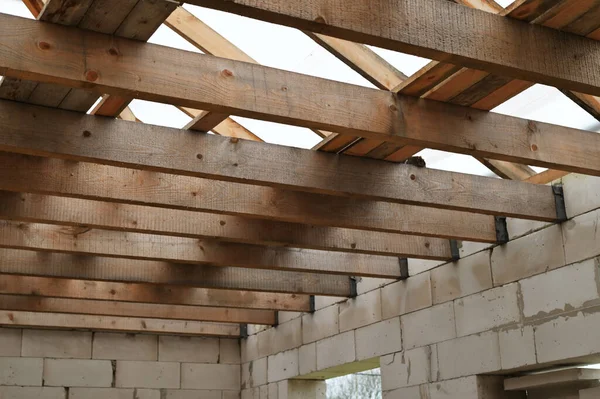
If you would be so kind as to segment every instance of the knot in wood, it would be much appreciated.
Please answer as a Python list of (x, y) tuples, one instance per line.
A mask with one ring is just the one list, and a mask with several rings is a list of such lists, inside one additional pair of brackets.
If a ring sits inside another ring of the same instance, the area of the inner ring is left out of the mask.
[(87, 130), (86, 129), (83, 133), (84, 138), (85, 137), (89, 137), (91, 136), (91, 132)]
[(97, 80), (99, 76), (97, 71), (92, 70), (88, 70), (85, 75), (86, 80), (93, 82)]
[(230, 142), (234, 144), (237, 143), (238, 143), (239, 139), (240, 138), (235, 137), (231, 137), (233, 138), (230, 138)]
[(221, 74), (225, 77), (232, 77), (234, 76), (233, 72), (227, 69), (223, 69), (225, 70), (222, 70)]
[(416, 176), (413, 174), (411, 174), (410, 177), (410, 179), (414, 181), (415, 179), (416, 181)]
[(51, 47), (52, 46), (48, 43), (43, 41), (41, 41), (38, 43), (38, 47), (42, 50), (49, 50)]
[(119, 50), (113, 47), (108, 50), (109, 54), (113, 56), (117, 56), (120, 55)]
[(538, 150), (538, 146), (536, 144), (532, 144), (531, 146), (531, 150), (534, 152)]

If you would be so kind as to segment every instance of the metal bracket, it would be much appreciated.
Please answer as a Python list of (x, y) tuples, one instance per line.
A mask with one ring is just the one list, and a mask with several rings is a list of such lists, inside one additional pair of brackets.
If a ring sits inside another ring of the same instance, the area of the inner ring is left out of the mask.
[(357, 282), (356, 277), (349, 277), (350, 281), (350, 298), (354, 298), (357, 297)]
[(506, 217), (495, 216), (496, 243), (499, 244), (504, 244), (508, 242), (509, 240), (509, 236), (507, 228)]
[(564, 194), (562, 185), (553, 185), (552, 188), (555, 200), (556, 213), (557, 221), (559, 222), (563, 222), (567, 220), (566, 210), (565, 203)]
[(457, 240), (451, 239), (448, 241), (450, 242), (451, 260), (452, 261), (454, 262), (459, 260), (460, 258), (460, 253), (458, 244)]
[(314, 313), (316, 310), (315, 300), (315, 296), (314, 295), (310, 295), (309, 298), (309, 311), (310, 313)]
[(248, 338), (248, 325), (246, 324), (240, 324), (240, 338), (244, 339), (247, 338)]
[(273, 327), (277, 327), (279, 324), (279, 311), (275, 311), (275, 318), (274, 322)]
[(399, 280), (405, 280), (409, 277), (408, 260), (407, 258), (399, 258), (400, 275)]

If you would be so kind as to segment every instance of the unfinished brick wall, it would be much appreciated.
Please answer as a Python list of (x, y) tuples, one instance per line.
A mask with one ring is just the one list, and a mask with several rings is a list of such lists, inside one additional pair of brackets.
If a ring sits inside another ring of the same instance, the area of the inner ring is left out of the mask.
[(99, 332), (61, 331), (0, 328), (0, 398), (5, 399), (214, 399), (240, 399), (240, 356), (238, 340), (228, 339), (105, 333)]
[(519, 220), (507, 220), (511, 241), (501, 246), (467, 243), (462, 244), (460, 261), (452, 263), (409, 261), (411, 276), (407, 281), (394, 282), (366, 278), (358, 284), (359, 297), (338, 303), (336, 299), (316, 298), (317, 311), (313, 314), (280, 314), (281, 324), (275, 328), (250, 330), (252, 334), (242, 342), (242, 399), (283, 399), (279, 386), (294, 378), (321, 379), (381, 366), (384, 395), (385, 399), (487, 399), (524, 397), (520, 392), (510, 394), (503, 392), (502, 375), (517, 371), (580, 362), (600, 362), (600, 343), (597, 332), (600, 328), (600, 178), (570, 175), (563, 179), (566, 203), (569, 220), (559, 225)]

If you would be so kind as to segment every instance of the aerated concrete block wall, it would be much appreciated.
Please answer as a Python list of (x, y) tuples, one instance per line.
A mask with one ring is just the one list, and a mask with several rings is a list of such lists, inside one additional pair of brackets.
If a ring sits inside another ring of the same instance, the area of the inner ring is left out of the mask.
[(463, 242), (460, 261), (452, 263), (409, 261), (411, 276), (407, 281), (392, 282), (388, 280), (364, 279), (358, 285), (359, 297), (341, 302), (336, 299), (316, 298), (317, 311), (312, 314), (286, 313), (280, 315), (281, 324), (275, 328), (249, 330), (252, 335), (242, 341), (242, 399), (285, 399), (278, 388), (291, 378), (321, 379), (381, 366), (384, 399), (476, 399), (523, 398), (525, 393), (507, 393), (503, 391), (503, 375), (522, 370), (545, 368), (552, 365), (585, 362), (600, 362), (600, 276), (600, 178), (570, 175), (563, 179), (568, 220), (560, 225), (519, 220), (507, 220), (511, 241), (501, 247)]
[(240, 399), (240, 363), (239, 340), (228, 339), (184, 337), (73, 331), (41, 330), (0, 328), (0, 398), (7, 399)]

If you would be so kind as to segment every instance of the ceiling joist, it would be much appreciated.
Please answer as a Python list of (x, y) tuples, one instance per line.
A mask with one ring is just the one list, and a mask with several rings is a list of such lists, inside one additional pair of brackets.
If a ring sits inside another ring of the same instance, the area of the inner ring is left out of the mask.
[(409, 235), (282, 222), (202, 212), (144, 206), (110, 202), (102, 202), (83, 199), (32, 194), (5, 192), (0, 192), (0, 219), (22, 222), (53, 224), (65, 226), (81, 227), (194, 238), (211, 238), (229, 242), (302, 248), (329, 251), (353, 252), (380, 255), (440, 260), (446, 260), (452, 258), (448, 240)]
[[(70, 160), (83, 161), (191, 176), (333, 195), (429, 206), (552, 221), (556, 214), (551, 189), (546, 187), (406, 165), (385, 164), (355, 157), (340, 157), (294, 148), (247, 141), (238, 141), (212, 135), (201, 135), (179, 130), (124, 121), (92, 117), (73, 112), (49, 109), (0, 100), (0, 121), (3, 126), (0, 136), (0, 150), (40, 156), (53, 156)], [(587, 141), (590, 153), (596, 143), (600, 147), (600, 138), (596, 134), (578, 131)], [(584, 163), (592, 164), (597, 161), (583, 159), (585, 154), (578, 155)], [(544, 140), (553, 133), (549, 130), (542, 133)], [(43, 129), (36, 120), (44, 120)], [(147, 140), (136, 140), (141, 134)]]
[(57, 253), (42, 253), (33, 251), (14, 249), (0, 249), (0, 273), (31, 276), (103, 281), (160, 284), (189, 287), (281, 293), (349, 297), (353, 295), (353, 284), (350, 277), (339, 275), (307, 273), (273, 270), (259, 270), (231, 267), (215, 267), (200, 265), (189, 265), (155, 261), (133, 260), (129, 259), (74, 255)]
[(0, 294), (0, 309), (30, 312), (40, 312), (93, 315), (144, 318), (170, 320), (169, 319), (201, 322), (205, 321), (227, 323), (244, 323), (266, 325), (273, 325), (277, 324), (275, 311), (265, 310), (205, 307), (174, 305), (167, 304), (119, 302), (115, 300), (105, 301), (86, 299), (79, 299)]
[(185, 320), (173, 320), (127, 317), (104, 316), (80, 314), (37, 312), (6, 310), (0, 310), (0, 325), (16, 327), (68, 329), (79, 329), (138, 333), (142, 332), (146, 333), (209, 336), (236, 338), (240, 336), (240, 325), (234, 324), (189, 321)]
[(17, 192), (34, 193), (158, 207), (170, 209), (190, 210), (287, 222), (396, 233), (402, 233), (496, 243), (496, 234), (494, 216), (443, 209), (427, 208), (411, 205), (330, 196), (235, 183), (217, 181), (80, 162), (72, 162), (51, 158), (43, 158), (5, 153), (0, 153), (0, 189)]
[(4, 274), (0, 274), (0, 294), (13, 295), (28, 295), (32, 296), (112, 301), (155, 304), (185, 305), (189, 306), (221, 308), (256, 309), (279, 311), (286, 311), (307, 312), (311, 311), (310, 299), (308, 295), (272, 293), (203, 288), (158, 284), (100, 281)]
[(216, 266), (228, 266), (258, 269), (314, 272), (395, 279), (401, 277), (398, 259), (394, 257), (336, 252), (329, 252), (280, 247), (267, 247), (244, 244), (221, 242), (208, 239), (201, 240), (186, 238), (92, 229), (85, 227), (70, 227), (0, 221), (0, 247), (103, 256), (194, 264), (204, 264)]

